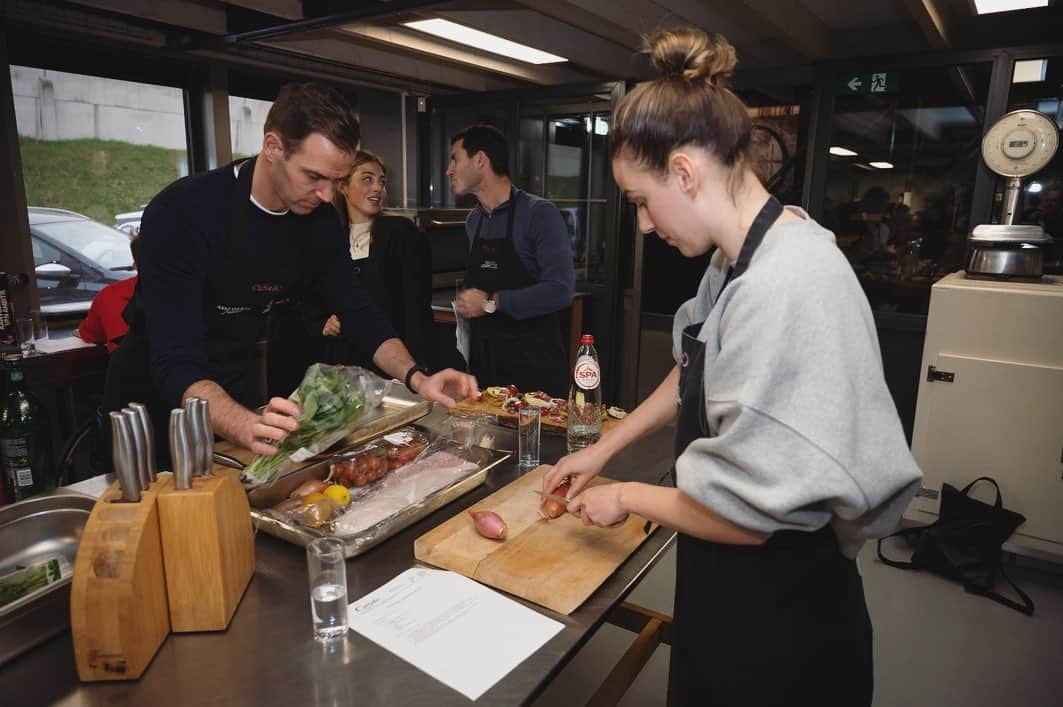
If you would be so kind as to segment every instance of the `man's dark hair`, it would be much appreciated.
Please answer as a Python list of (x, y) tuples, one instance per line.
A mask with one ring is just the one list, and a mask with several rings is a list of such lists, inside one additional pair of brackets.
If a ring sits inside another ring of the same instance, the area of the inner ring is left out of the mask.
[(130, 239), (130, 250), (134, 263), (139, 263), (139, 258), (141, 247), (141, 237), (139, 232)]
[(488, 159), (495, 174), (501, 176), (509, 176), (509, 153), (507, 141), (503, 133), (493, 125), (480, 124), (471, 126), (457, 133), (451, 140), (451, 147), (459, 140), (463, 141), (463, 148), (471, 159), (477, 152), (482, 151)]
[(360, 138), (359, 122), (352, 107), (342, 93), (333, 87), (313, 82), (288, 84), (282, 87), (266, 118), (264, 132), (277, 132), (281, 137), (286, 156), (297, 152), (303, 140), (312, 133), (319, 133), (343, 151), (354, 154), (357, 150)]

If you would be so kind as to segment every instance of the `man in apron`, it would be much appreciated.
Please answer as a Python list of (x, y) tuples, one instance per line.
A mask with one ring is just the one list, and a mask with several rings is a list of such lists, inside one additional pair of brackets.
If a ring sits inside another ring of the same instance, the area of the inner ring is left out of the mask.
[(559, 313), (571, 305), (576, 284), (569, 232), (557, 208), (550, 202), (513, 187), (508, 171), (508, 148), (503, 134), (492, 126), (475, 125), (455, 135), (451, 142), (451, 159), (447, 172), (456, 195), (473, 194), (479, 201), (466, 220), (466, 231), (471, 243), (464, 285), (456, 300), (457, 313), (470, 323), (468, 361), (470, 372), (486, 385), (515, 385), (525, 392), (541, 390), (557, 397), (566, 395), (569, 373)]
[(106, 379), (103, 412), (120, 409), (135, 400), (149, 404), (159, 454), (166, 452), (168, 411), (193, 396), (209, 400), (214, 432), (257, 454), (276, 454), (276, 443), (297, 426), (298, 406), (284, 398), (272, 398), (263, 412), (254, 411), (264, 402), (259, 385), (259, 348), (273, 303), (306, 289), (314, 289), (345, 321), (358, 322), (343, 332), (383, 370), (425, 398), (451, 406), (455, 397), (477, 394), (475, 379), (450, 369), (431, 376), (416, 362), (362, 286), (346, 251), (344, 235), (331, 203), (335, 183), (350, 174), (359, 140), (359, 124), (350, 106), (337, 90), (313, 83), (284, 86), (267, 116), (262, 151), (254, 158), (179, 180), (162, 191), (145, 209), (141, 230), (142, 254), (138, 286), (124, 315), (131, 329), (112, 358)]

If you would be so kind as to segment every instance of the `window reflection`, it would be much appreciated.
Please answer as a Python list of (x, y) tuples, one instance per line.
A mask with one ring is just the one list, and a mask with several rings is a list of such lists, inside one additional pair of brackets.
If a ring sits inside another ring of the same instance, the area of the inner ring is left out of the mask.
[(971, 204), (971, 195), (980, 154), (984, 110), (991, 66), (981, 65), (929, 68), (890, 74), (887, 92), (864, 95), (839, 95), (836, 100), (823, 222), (836, 234), (839, 243), (857, 273), (874, 309), (926, 314), (932, 282), (961, 267)]

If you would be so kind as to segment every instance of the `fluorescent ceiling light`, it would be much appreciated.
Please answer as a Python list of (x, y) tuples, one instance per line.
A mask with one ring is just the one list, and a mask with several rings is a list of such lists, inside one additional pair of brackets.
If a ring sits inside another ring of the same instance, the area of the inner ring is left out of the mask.
[(885, 161), (869, 161), (870, 166), (879, 169), (891, 169), (895, 166), (891, 162)]
[(1041, 7), (1047, 7), (1049, 4), (1049, 0), (973, 0), (976, 13), (981, 15), (994, 13), (1005, 12)]
[(829, 149), (829, 153), (832, 155), (842, 157), (854, 157), (858, 155), (858, 153), (847, 148), (839, 146), (831, 146)]
[(1042, 82), (1046, 80), (1047, 64), (1047, 59), (1020, 60), (1014, 63), (1013, 78), (1013, 83), (1036, 82)]
[(481, 31), (443, 19), (430, 19), (402, 23), (407, 27), (461, 44), (509, 58), (533, 64), (541, 64), (565, 62), (566, 58), (552, 54)]

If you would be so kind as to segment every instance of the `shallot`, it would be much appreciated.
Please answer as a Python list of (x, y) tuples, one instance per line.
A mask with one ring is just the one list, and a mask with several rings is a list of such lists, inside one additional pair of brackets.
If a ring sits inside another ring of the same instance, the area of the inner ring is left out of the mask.
[(328, 480), (321, 480), (313, 479), (305, 482), (299, 486), (290, 494), (290, 498), (295, 499), (301, 499), (313, 493), (318, 493), (322, 492), (327, 488), (329, 484)]
[[(549, 498), (543, 498), (539, 511), (540, 516), (546, 519), (556, 519), (566, 512), (567, 505)], [(571, 485), (570, 479), (566, 478), (551, 492), (551, 496), (566, 497)]]
[(496, 513), (492, 511), (474, 511), (470, 510), (469, 513), (473, 518), (475, 527), (478, 533), (484, 537), (495, 540), (501, 540), (505, 539), (507, 532), (507, 526), (503, 519)]

